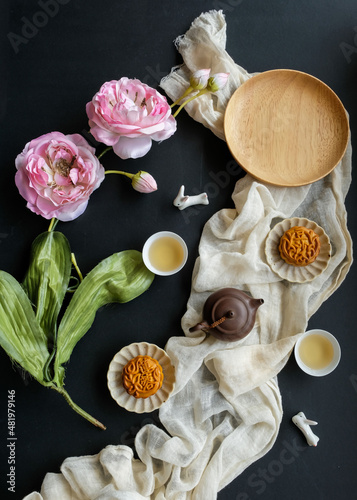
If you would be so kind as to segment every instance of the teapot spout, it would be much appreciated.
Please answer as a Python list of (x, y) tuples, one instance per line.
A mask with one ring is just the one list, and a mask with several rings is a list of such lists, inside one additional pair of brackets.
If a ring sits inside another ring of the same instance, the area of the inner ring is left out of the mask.
[(205, 321), (202, 322), (197, 324), (189, 329), (190, 332), (198, 331), (208, 329), (206, 328), (210, 328), (210, 325)]
[(256, 308), (257, 308), (263, 304), (264, 304), (264, 299), (252, 299), (252, 301)]
[(250, 301), (250, 303), (254, 312), (254, 317), (258, 308), (263, 304), (264, 304), (264, 299), (260, 298), (260, 299), (251, 298)]

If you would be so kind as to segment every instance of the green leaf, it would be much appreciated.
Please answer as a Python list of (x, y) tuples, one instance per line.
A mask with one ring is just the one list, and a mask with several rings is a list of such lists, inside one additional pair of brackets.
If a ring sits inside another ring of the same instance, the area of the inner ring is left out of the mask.
[(49, 355), (47, 348), (47, 338), (37, 321), (31, 304), (25, 292), (19, 282), (9, 274), (0, 270), (0, 344), (12, 360), (19, 364), (39, 382), (44, 385), (52, 385), (44, 379), (43, 371)]
[(24, 280), (23, 285), (34, 308), (37, 320), (49, 339), (54, 342), (55, 338), (56, 326), (57, 320), (69, 282), (71, 270), (71, 254), (69, 242), (65, 236), (60, 232), (44, 232), (37, 237), (32, 244), (30, 260), (30, 264)]
[(127, 250), (115, 254), (103, 260), (85, 277), (73, 295), (59, 326), (57, 337), (57, 349), (55, 361), (55, 375), (54, 380), (58, 386), (63, 386), (64, 372), (62, 364), (68, 361), (76, 344), (90, 328), (95, 318), (97, 310), (104, 305), (113, 302), (125, 303), (135, 298), (148, 289), (154, 278), (154, 274), (146, 268), (143, 262), (141, 253), (135, 250)]

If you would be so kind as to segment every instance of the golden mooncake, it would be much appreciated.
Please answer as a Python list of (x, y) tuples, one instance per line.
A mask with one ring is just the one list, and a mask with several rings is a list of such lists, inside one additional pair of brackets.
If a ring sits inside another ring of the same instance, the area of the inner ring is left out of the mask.
[(139, 355), (129, 361), (124, 367), (122, 373), (122, 379), (123, 385), (128, 394), (133, 396), (136, 398), (147, 398), (153, 395), (161, 388), (164, 377), (162, 368), (158, 361), (147, 355)]
[(306, 266), (314, 262), (320, 251), (320, 238), (313, 230), (302, 226), (295, 226), (285, 231), (280, 239), (279, 246), (279, 252), (282, 259), (288, 264), (295, 266)]

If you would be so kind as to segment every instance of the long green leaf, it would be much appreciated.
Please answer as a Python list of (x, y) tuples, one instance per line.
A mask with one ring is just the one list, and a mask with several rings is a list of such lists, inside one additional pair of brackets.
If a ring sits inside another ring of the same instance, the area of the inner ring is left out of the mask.
[(39, 382), (44, 385), (51, 385), (44, 378), (43, 371), (49, 355), (47, 348), (47, 338), (37, 321), (31, 304), (25, 292), (19, 282), (9, 274), (0, 270), (0, 345), (6, 351), (10, 358), (20, 365)]
[(57, 340), (57, 349), (55, 361), (55, 373), (54, 380), (58, 386), (63, 386), (64, 370), (62, 366), (69, 359), (76, 344), (90, 328), (95, 318), (97, 310), (104, 305), (113, 302), (125, 303), (135, 298), (148, 289), (154, 278), (154, 274), (147, 269), (143, 262), (141, 253), (135, 250), (127, 250), (115, 254), (103, 260), (85, 277), (74, 294), (67, 308), (59, 326)]
[(69, 282), (71, 270), (71, 252), (69, 243), (66, 237), (60, 232), (44, 232), (37, 237), (32, 244), (30, 260), (30, 264), (24, 280), (23, 285), (34, 308), (37, 320), (49, 339), (54, 341), (57, 320)]

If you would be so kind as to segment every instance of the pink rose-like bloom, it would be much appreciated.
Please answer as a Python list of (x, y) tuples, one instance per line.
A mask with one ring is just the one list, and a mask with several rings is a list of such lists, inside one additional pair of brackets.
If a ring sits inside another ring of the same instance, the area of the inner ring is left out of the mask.
[(47, 219), (56, 218), (62, 221), (69, 221), (75, 219), (85, 211), (91, 193), (99, 187), (105, 176), (104, 169), (95, 155), (95, 150), (80, 134), (66, 135), (59, 132), (52, 132), (41, 136), (27, 143), (22, 153), (17, 156), (15, 163), (17, 170), (15, 177), (15, 183), (21, 195), (27, 202), (27, 207), (35, 213)]
[(89, 120), (90, 131), (97, 141), (113, 147), (114, 152), (122, 159), (137, 158), (144, 156), (151, 149), (152, 141), (162, 141), (173, 135), (176, 130), (176, 120), (172, 117), (171, 109), (165, 97), (154, 89), (136, 79), (129, 79), (124, 77), (117, 81), (106, 82), (94, 96), (91, 102), (87, 103), (86, 110)]

